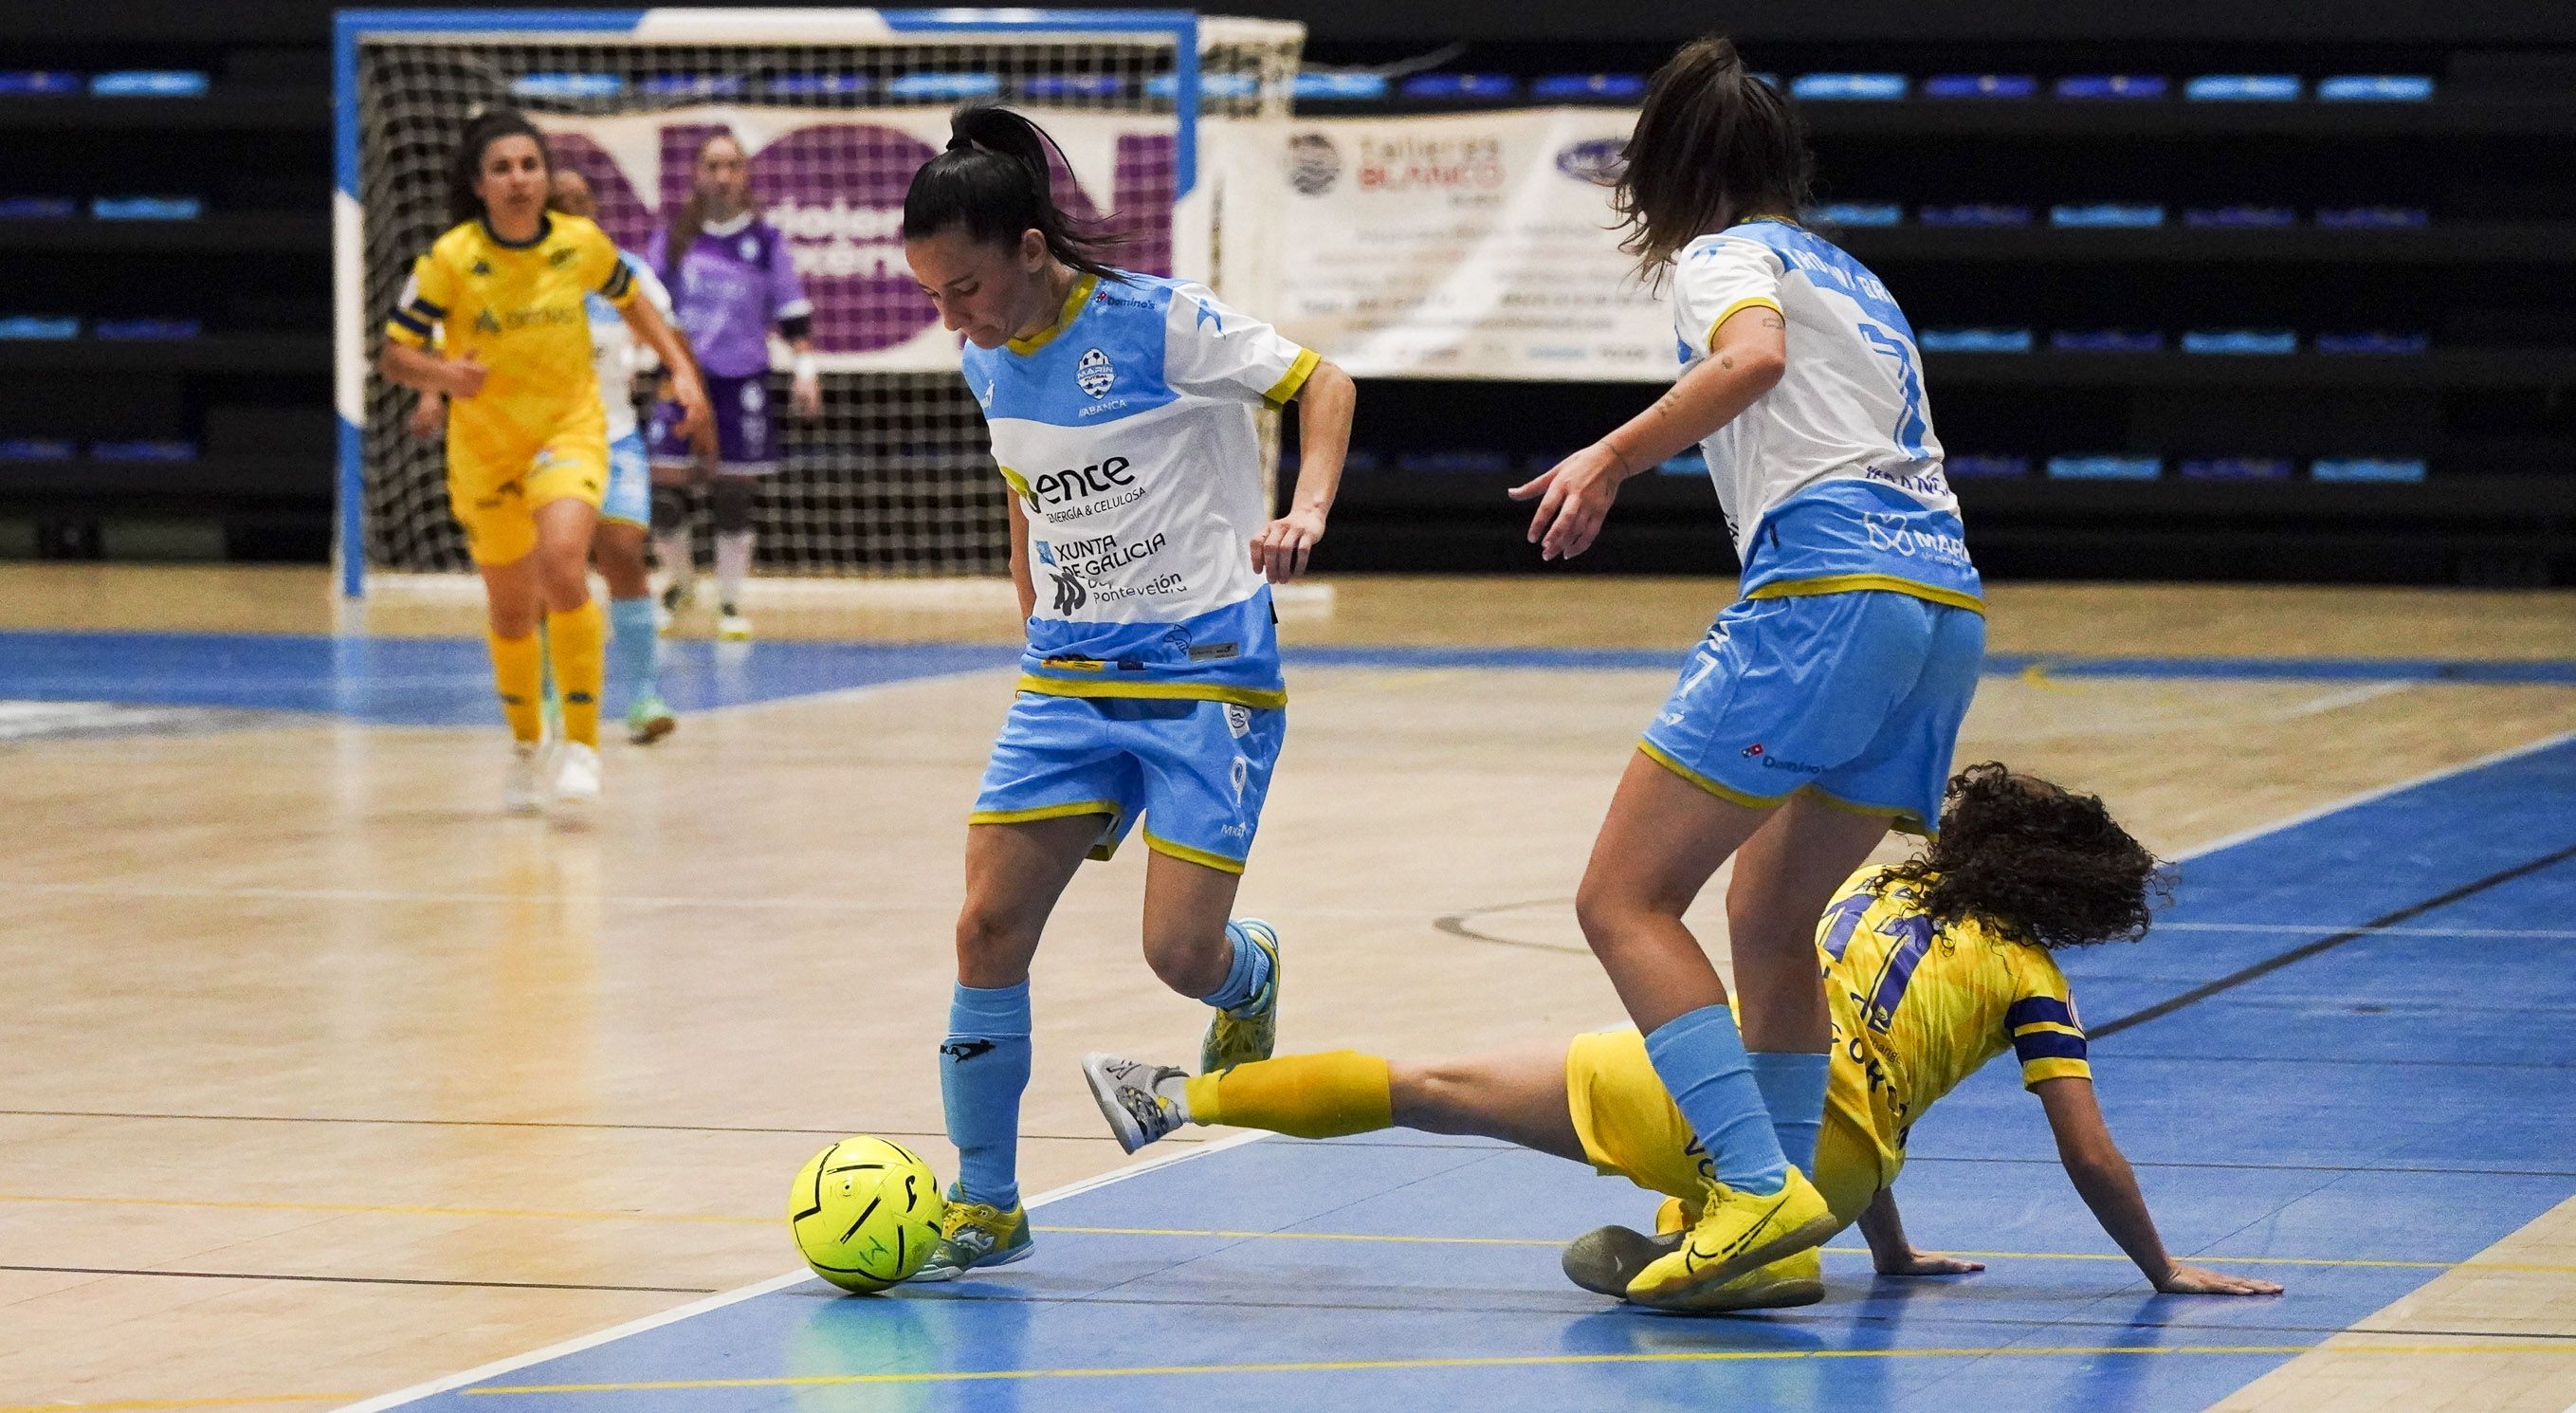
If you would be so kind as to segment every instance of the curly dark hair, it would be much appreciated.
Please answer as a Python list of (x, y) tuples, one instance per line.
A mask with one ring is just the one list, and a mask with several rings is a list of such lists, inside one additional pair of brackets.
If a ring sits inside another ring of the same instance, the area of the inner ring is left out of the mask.
[(2004, 938), (2052, 950), (2141, 937), (2149, 925), (2151, 907), (2170, 893), (2170, 874), (2163, 863), (2116, 822), (2098, 796), (2076, 793), (2035, 777), (2015, 774), (1998, 762), (1967, 766), (1947, 782), (1939, 836), (1916, 856), (1883, 872), (1879, 885), (1914, 884), (1927, 914), (1940, 924), (1972, 919)]

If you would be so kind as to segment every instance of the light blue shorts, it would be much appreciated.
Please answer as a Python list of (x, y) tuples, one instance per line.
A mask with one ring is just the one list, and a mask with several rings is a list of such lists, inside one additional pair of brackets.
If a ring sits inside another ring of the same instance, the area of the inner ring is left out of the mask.
[(603, 518), (650, 529), (650, 469), (644, 440), (638, 432), (631, 432), (609, 444), (609, 477), (599, 514)]
[(1020, 692), (991, 755), (970, 823), (1015, 823), (1083, 814), (1107, 815), (1090, 857), (1106, 860), (1141, 817), (1150, 850), (1239, 874), (1250, 849), (1285, 732), (1285, 710), (1194, 699), (1080, 698)]
[(1721, 614), (1640, 745), (1650, 757), (1719, 797), (1754, 808), (1777, 805), (1802, 789), (1854, 810), (1890, 816), (1901, 831), (1935, 833), (1959, 727), (1973, 695), (1984, 652), (1985, 619), (1975, 611), (1889, 591), (1864, 590), (1737, 602)]

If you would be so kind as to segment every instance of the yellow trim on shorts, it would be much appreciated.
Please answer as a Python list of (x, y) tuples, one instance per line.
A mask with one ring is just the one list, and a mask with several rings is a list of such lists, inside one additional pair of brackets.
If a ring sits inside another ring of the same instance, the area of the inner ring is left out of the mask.
[(1717, 333), (1727, 320), (1749, 307), (1764, 307), (1781, 314), (1785, 321), (1785, 312), (1777, 301), (1767, 296), (1752, 296), (1737, 300), (1726, 307), (1711, 323), (1704, 338), (1704, 350), (1713, 353)]
[(1788, 795), (1771, 798), (1753, 796), (1724, 785), (1688, 767), (1649, 741), (1641, 739), (1637, 748), (1651, 760), (1676, 774), (1688, 782), (1721, 799), (1746, 808), (1763, 809), (1777, 808), (1786, 802)]
[(1233, 859), (1157, 837), (1148, 830), (1142, 835), (1149, 850), (1229, 874), (1240, 875), (1246, 870), (1244, 860)]
[(973, 825), (990, 824), (1019, 824), (1080, 815), (1103, 814), (1110, 816), (1113, 826), (1123, 811), (1116, 801), (1091, 800), (1014, 810), (975, 811), (970, 813), (968, 822)]
[(1274, 407), (1283, 406), (1296, 396), (1321, 360), (1314, 350), (1302, 347), (1286, 373), (1263, 395), (1266, 401)]
[(1861, 591), (1882, 591), (1898, 593), (1936, 603), (1965, 609), (1983, 615), (1985, 607), (1977, 596), (1884, 574), (1849, 574), (1766, 584), (1744, 596), (1748, 600), (1814, 596)]
[(1025, 355), (1038, 351), (1071, 326), (1099, 284), (1099, 276), (1087, 274), (1073, 284), (1055, 322), (1035, 336), (1026, 340), (1015, 338), (1007, 340), (1007, 347), (1014, 353)]
[(1288, 703), (1285, 689), (1265, 689), (1186, 682), (1091, 682), (1022, 674), (1016, 690), (1042, 695), (1083, 698), (1118, 698), (1164, 700), (1196, 700), (1226, 702), (1256, 709), (1281, 709)]

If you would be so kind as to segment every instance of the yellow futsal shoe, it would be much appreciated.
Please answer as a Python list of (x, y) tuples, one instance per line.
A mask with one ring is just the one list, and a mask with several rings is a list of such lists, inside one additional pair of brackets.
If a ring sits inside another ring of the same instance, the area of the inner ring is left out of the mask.
[(1007, 1212), (989, 1204), (965, 1202), (952, 1195), (942, 1215), (942, 1238), (933, 1253), (911, 1280), (931, 1283), (953, 1279), (971, 1269), (1010, 1264), (1026, 1258), (1034, 1249), (1024, 1207), (1016, 1204)]
[(1631, 1302), (1659, 1309), (1702, 1310), (1723, 1286), (1750, 1272), (1822, 1243), (1836, 1228), (1829, 1206), (1801, 1171), (1792, 1167), (1780, 1192), (1761, 1196), (1713, 1183), (1701, 1214), (1676, 1251), (1653, 1261), (1630, 1282), (1624, 1294)]
[(1217, 1074), (1243, 1063), (1271, 1059), (1275, 1048), (1281, 965), (1278, 934), (1273, 926), (1259, 919), (1246, 918), (1227, 923), (1228, 933), (1238, 933), (1270, 956), (1270, 976), (1258, 995), (1233, 1010), (1218, 1010), (1205, 1035), (1202, 1050), (1202, 1074)]

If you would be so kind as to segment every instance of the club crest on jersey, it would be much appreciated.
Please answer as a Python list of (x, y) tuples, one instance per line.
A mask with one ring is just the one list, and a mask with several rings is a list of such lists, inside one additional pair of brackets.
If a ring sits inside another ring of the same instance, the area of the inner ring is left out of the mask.
[(746, 262), (757, 260), (760, 252), (759, 244), (756, 238), (746, 235), (738, 246), (739, 257)]
[(1077, 366), (1076, 383), (1084, 393), (1096, 399), (1105, 395), (1115, 381), (1115, 369), (1110, 359), (1101, 349), (1093, 347), (1080, 356)]

